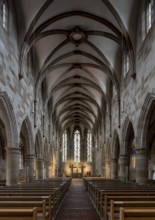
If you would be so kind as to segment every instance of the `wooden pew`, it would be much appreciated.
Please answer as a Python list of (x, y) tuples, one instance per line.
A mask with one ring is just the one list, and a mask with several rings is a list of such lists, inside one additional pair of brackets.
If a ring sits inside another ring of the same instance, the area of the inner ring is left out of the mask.
[(120, 213), (119, 220), (155, 220), (155, 211), (154, 207), (153, 209), (149, 208), (142, 208), (142, 209), (140, 208), (134, 209), (120, 208)]
[(37, 219), (40, 220), (38, 219), (42, 220), (46, 220), (46, 205), (45, 200), (41, 201), (0, 201), (0, 208), (8, 209), (12, 208), (11, 209), (17, 208), (16, 209), (18, 208), (19, 210), (22, 209), (28, 208), (32, 208), (36, 207), (37, 209)]
[(98, 200), (95, 205), (96, 205), (96, 207), (100, 213), (102, 213), (102, 209), (106, 209), (104, 208), (107, 202), (107, 199), (111, 197), (109, 196), (137, 196), (135, 195), (140, 196), (155, 196), (155, 191), (150, 191), (146, 190), (144, 191), (136, 189), (138, 190), (117, 190), (117, 189), (114, 191), (108, 191), (104, 190), (100, 191), (101, 194), (99, 198), (98, 199)]
[(46, 197), (49, 198), (50, 196), (50, 200), (46, 201), (46, 206), (51, 210), (48, 210), (49, 214), (49, 219), (51, 219), (51, 217), (54, 217), (58, 210), (60, 206), (66, 192), (70, 184), (71, 180), (71, 178), (67, 179), (61, 178), (56, 178), (56, 180), (53, 179), (48, 181), (35, 181), (31, 183), (26, 183), (18, 185), (10, 186), (0, 187), (0, 202), (2, 198), (3, 199), (8, 202), (10, 198), (12, 202), (14, 197), (18, 198), (18, 202), (21, 198), (25, 198), (21, 200), (28, 201), (35, 198), (35, 200), (39, 201)]
[(22, 190), (17, 191), (11, 190), (7, 191), (0, 191), (0, 196), (6, 197), (8, 198), (16, 196), (24, 197), (27, 196), (31, 197), (38, 196), (44, 198), (46, 197), (44, 196), (50, 196), (51, 198), (50, 204), (51, 203), (50, 207), (51, 211), (50, 211), (49, 215), (54, 216), (55, 216), (62, 201), (65, 193), (66, 191), (66, 189), (64, 189), (61, 191), (60, 189), (48, 190), (45, 191), (45, 189), (38, 190), (26, 190), (26, 191), (22, 189)]
[(37, 201), (38, 203), (44, 201), (45, 201), (45, 211), (47, 216), (47, 212), (49, 216), (49, 220), (51, 220), (51, 218), (53, 215), (53, 207), (51, 205), (51, 196), (0, 196), (0, 204), (3, 203), (5, 204), (5, 202), (12, 202), (17, 201), (15, 202), (20, 202), (24, 203), (27, 202), (31, 204), (31, 202), (34, 206), (35, 205)]
[(110, 205), (110, 212), (108, 214), (108, 219), (110, 220), (114, 220), (119, 219), (119, 211), (121, 207), (131, 209), (136, 209), (138, 208), (143, 209), (147, 208), (151, 209), (149, 208), (154, 208), (155, 206), (155, 199), (154, 201), (150, 201), (150, 198), (143, 198), (143, 200), (141, 199), (142, 200), (137, 200), (137, 202), (135, 198), (134, 197), (132, 201), (117, 201), (111, 200)]
[[(85, 183), (84, 183), (87, 188), (88, 192), (94, 203), (94, 204), (99, 212), (101, 217), (104, 216), (104, 220), (105, 220), (109, 219), (108, 218), (107, 212), (108, 213), (110, 209), (110, 200), (112, 199), (117, 200), (122, 199), (117, 197), (124, 197), (124, 199), (127, 203), (127, 197), (131, 202), (134, 196), (135, 200), (139, 200), (143, 198), (141, 197), (145, 197), (142, 199), (147, 201), (148, 198), (152, 198), (150, 200), (154, 202), (155, 198), (155, 187), (146, 185), (144, 186), (139, 186), (138, 184), (134, 183), (125, 183), (118, 180), (108, 180), (98, 179), (90, 180), (84, 179)], [(148, 206), (147, 204), (146, 207)]]
[(150, 196), (143, 194), (135, 195), (135, 194), (130, 192), (130, 194), (126, 193), (128, 194), (125, 193), (117, 195), (115, 194), (105, 195), (104, 200), (103, 207), (100, 208), (102, 208), (99, 215), (104, 216), (104, 220), (107, 220), (108, 218), (108, 213), (110, 209), (111, 201), (111, 200), (118, 201), (131, 201), (136, 200), (134, 201), (138, 200), (137, 201), (141, 200), (142, 201), (146, 201), (150, 200), (151, 201), (155, 201), (155, 196), (151, 195)]
[(10, 208), (11, 209), (0, 208), (0, 220), (37, 220), (37, 209), (35, 206), (34, 208), (16, 209), (12, 209)]

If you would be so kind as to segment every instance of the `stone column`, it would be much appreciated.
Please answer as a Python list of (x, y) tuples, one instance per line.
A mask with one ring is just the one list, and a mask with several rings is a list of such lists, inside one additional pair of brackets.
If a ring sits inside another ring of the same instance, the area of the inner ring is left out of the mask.
[(6, 185), (9, 185), (18, 184), (19, 180), (19, 148), (6, 148)]
[(106, 178), (106, 168), (104, 164), (102, 167), (102, 177)]
[(34, 180), (34, 161), (35, 155), (27, 155), (26, 158), (28, 170), (27, 176), (28, 174), (27, 181), (30, 182)]
[(108, 160), (107, 159), (105, 163), (106, 171), (106, 178), (110, 178), (110, 161)]
[(148, 180), (148, 163), (147, 150), (144, 148), (140, 149), (136, 149), (136, 182), (140, 184), (146, 184)]
[(44, 177), (45, 179), (49, 179), (49, 165), (50, 165), (49, 161), (45, 161), (44, 164), (44, 173), (45, 171)]
[(43, 179), (43, 159), (37, 159), (36, 162), (36, 179), (39, 180)]
[(115, 158), (111, 159), (111, 179), (117, 179), (118, 177), (118, 165), (117, 160), (118, 159)]
[(54, 176), (53, 171), (53, 162), (49, 162), (49, 178), (53, 177)]
[(126, 155), (120, 155), (119, 162), (120, 167), (119, 178), (120, 180), (125, 181), (127, 180), (127, 173), (128, 163), (128, 159)]

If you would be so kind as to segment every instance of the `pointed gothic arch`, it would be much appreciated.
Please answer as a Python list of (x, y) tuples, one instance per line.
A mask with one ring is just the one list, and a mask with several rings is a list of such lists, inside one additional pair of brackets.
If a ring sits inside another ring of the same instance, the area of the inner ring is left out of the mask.
[(23, 132), (21, 133), (25, 136), (26, 142), (26, 154), (34, 154), (34, 149), (35, 151), (34, 146), (34, 141), (33, 137), (32, 126), (29, 118), (28, 115), (22, 123), (21, 127), (20, 132)]
[(126, 157), (126, 180), (130, 180), (135, 181), (136, 176), (136, 163), (135, 165), (136, 158), (136, 154), (135, 137), (135, 133), (134, 128), (132, 123), (129, 119), (128, 117), (127, 117), (124, 123), (124, 125), (122, 131), (122, 139), (121, 148), (122, 150), (121, 155), (125, 155)]
[(9, 98), (6, 92), (0, 92), (0, 107), (1, 105), (0, 112), (0, 118), (5, 126), (6, 135), (7, 141), (7, 147), (17, 147), (18, 141), (18, 134), (16, 120), (14, 112), (13, 107)]
[(155, 179), (154, 161), (155, 159), (155, 110), (154, 112), (155, 106), (155, 94), (151, 93), (148, 93), (146, 97), (143, 105), (142, 108), (138, 123), (137, 130), (137, 143), (138, 149), (145, 149), (146, 154), (147, 158), (148, 168), (148, 177), (151, 179)]
[(138, 148), (146, 148), (147, 146), (147, 130), (149, 122), (149, 120), (155, 105), (155, 94), (153, 93), (148, 93), (146, 97), (143, 105), (142, 108), (138, 122), (137, 131), (137, 139), (136, 141)]
[(116, 179), (118, 178), (119, 170), (119, 164), (120, 148), (120, 143), (118, 134), (117, 130), (115, 130), (113, 136), (112, 148), (113, 150), (111, 152), (111, 177), (112, 179)]
[(120, 142), (118, 133), (115, 129), (113, 136), (112, 147), (113, 151), (112, 152), (112, 158), (119, 158), (120, 152)]
[(128, 147), (129, 143), (127, 142), (130, 142), (129, 137), (130, 136), (132, 136), (132, 140), (131, 143), (135, 137), (135, 133), (132, 122), (130, 121), (128, 117), (126, 117), (122, 130), (121, 139), (121, 150), (120, 154), (122, 155), (126, 155), (128, 152)]

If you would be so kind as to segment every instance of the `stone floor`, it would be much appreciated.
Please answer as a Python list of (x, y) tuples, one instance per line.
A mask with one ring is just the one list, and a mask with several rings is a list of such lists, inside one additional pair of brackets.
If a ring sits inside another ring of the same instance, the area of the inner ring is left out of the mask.
[(70, 187), (68, 192), (60, 209), (57, 215), (56, 220), (100, 220), (100, 218), (93, 205), (88, 195), (88, 194), (83, 186), (82, 179), (73, 179), (72, 182), (71, 187)]

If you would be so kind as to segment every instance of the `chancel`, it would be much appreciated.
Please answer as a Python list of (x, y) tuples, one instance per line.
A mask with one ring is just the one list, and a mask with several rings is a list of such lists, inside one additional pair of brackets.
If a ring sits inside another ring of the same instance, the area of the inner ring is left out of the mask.
[(132, 219), (136, 220), (144, 218), (148, 220), (155, 217), (154, 205), (155, 201), (155, 65), (155, 0), (84, 0), (80, 1), (70, 0), (0, 0), (0, 220), (39, 219), (46, 220), (81, 219), (97, 220)]
[(71, 169), (71, 177), (76, 178), (82, 178), (84, 174), (84, 168), (87, 166), (85, 166), (81, 163), (76, 163), (78, 164), (74, 163), (76, 164), (70, 164), (69, 166)]

